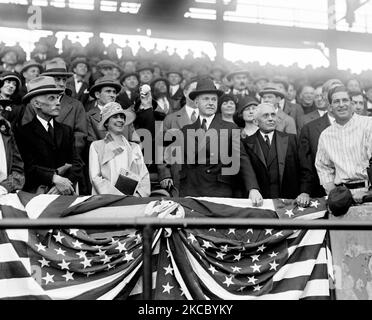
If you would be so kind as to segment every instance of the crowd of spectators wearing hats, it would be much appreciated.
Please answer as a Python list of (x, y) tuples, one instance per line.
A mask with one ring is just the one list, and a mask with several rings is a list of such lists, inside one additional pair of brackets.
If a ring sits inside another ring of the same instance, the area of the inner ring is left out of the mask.
[[(94, 36), (85, 47), (70, 41), (67, 37), (63, 40), (61, 53), (56, 47), (56, 36), (48, 36), (37, 41), (29, 59), (19, 44), (10, 47), (0, 43), (0, 128), (2, 140), (0, 144), (0, 194), (22, 189), (29, 192), (60, 194), (92, 194), (105, 193), (141, 196), (159, 195), (248, 197), (257, 205), (262, 204), (262, 198), (295, 198), (300, 206), (309, 205), (311, 197), (321, 197), (341, 186), (349, 188), (355, 201), (360, 202), (368, 190), (368, 167), (371, 156), (366, 144), (371, 143), (367, 129), (355, 137), (352, 145), (359, 144), (363, 150), (352, 150), (345, 144), (335, 151), (337, 159), (323, 147), (328, 143), (321, 140), (321, 158), (317, 152), (320, 135), (332, 124), (344, 126), (350, 119), (368, 128), (372, 111), (372, 74), (368, 72), (356, 76), (347, 72), (335, 71), (325, 68), (299, 68), (295, 65), (288, 67), (239, 62), (213, 61), (206, 55), (195, 59), (191, 50), (183, 59), (175, 51), (171, 56), (167, 50), (159, 51), (156, 46), (148, 52), (139, 42), (139, 49), (135, 55), (128, 42), (122, 49), (112, 41), (106, 48), (101, 38)], [(211, 162), (213, 142), (220, 145), (221, 140), (206, 142), (207, 164), (190, 166), (184, 164), (155, 161), (158, 144), (157, 136), (176, 129), (185, 129), (222, 130), (240, 129), (240, 168), (230, 180), (220, 174), (225, 165), (219, 157), (216, 168)], [(344, 152), (359, 153), (361, 157), (345, 161), (360, 161), (357, 171), (347, 170), (338, 163)], [(142, 142), (140, 132), (145, 129), (151, 134), (150, 145)], [(348, 121), (343, 121), (345, 109), (350, 110)], [(344, 84), (344, 89), (333, 91)], [(121, 49), (120, 59), (117, 53)]]

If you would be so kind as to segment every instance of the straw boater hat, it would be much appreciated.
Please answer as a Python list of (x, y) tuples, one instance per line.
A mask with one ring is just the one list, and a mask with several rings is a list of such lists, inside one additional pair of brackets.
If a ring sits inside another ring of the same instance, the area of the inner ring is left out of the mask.
[(27, 86), (28, 92), (23, 98), (22, 101), (24, 103), (28, 103), (33, 97), (48, 94), (60, 94), (64, 92), (64, 89), (57, 88), (55, 81), (53, 77), (45, 76), (41, 76), (34, 79), (30, 80)]
[(265, 87), (264, 89), (259, 92), (259, 94), (262, 98), (264, 94), (273, 94), (277, 96), (281, 96), (279, 97), (283, 98), (285, 97), (283, 93), (277, 89), (273, 87)]
[(102, 77), (97, 79), (94, 84), (90, 89), (89, 91), (89, 95), (94, 98), (96, 98), (95, 97), (94, 93), (99, 90), (103, 87), (112, 87), (116, 89), (116, 90), (118, 94), (122, 87), (120, 83), (109, 76), (104, 76)]
[(248, 78), (250, 76), (250, 72), (247, 70), (241, 69), (237, 69), (239, 70), (236, 70), (227, 74), (226, 76), (227, 80), (229, 80), (230, 81), (233, 76), (240, 74), (246, 74)]
[(132, 110), (128, 109), (123, 109), (119, 103), (115, 102), (108, 102), (103, 108), (101, 112), (101, 120), (99, 124), (99, 128), (102, 130), (107, 130), (104, 126), (107, 121), (108, 121), (111, 116), (118, 114), (123, 114), (125, 117), (125, 124), (126, 126), (132, 124), (136, 117), (136, 115)]
[(16, 91), (18, 91), (22, 84), (21, 80), (18, 74), (14, 72), (7, 71), (0, 74), (0, 89), (3, 85), (5, 80), (15, 80), (17, 84)]
[(30, 68), (33, 67), (38, 67), (41, 74), (43, 71), (43, 69), (41, 64), (32, 59), (30, 60), (25, 62), (20, 72), (20, 74), (24, 74), (22, 73), (26, 71)]
[(44, 76), (62, 76), (69, 77), (73, 75), (73, 73), (71, 72), (67, 72), (66, 63), (60, 58), (54, 58), (46, 63), (45, 71), (41, 74)]
[(208, 78), (204, 78), (199, 80), (198, 80), (197, 84), (196, 89), (189, 94), (189, 98), (192, 100), (194, 100), (197, 96), (201, 94), (214, 93), (218, 95), (219, 98), (224, 92), (220, 90), (217, 90), (212, 80)]

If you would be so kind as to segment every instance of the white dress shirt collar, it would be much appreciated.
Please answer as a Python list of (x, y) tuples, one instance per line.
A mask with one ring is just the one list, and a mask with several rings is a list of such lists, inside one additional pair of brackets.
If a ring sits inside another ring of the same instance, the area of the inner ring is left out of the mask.
[[(37, 118), (45, 129), (47, 132), (48, 130), (48, 121), (47, 121), (44, 119), (43, 119), (38, 115), (36, 116)], [(50, 121), (51, 124), (54, 129), (54, 122), (53, 117)]]
[(268, 132), (270, 133), (265, 133), (260, 130), (259, 129), (260, 135), (261, 133), (263, 140), (264, 138), (264, 142), (266, 140), (265, 138), (266, 134), (269, 138), (270, 144), (271, 145), (273, 138), (274, 131)]
[(185, 107), (188, 117), (191, 119), (191, 117), (194, 111), (196, 112), (196, 119), (199, 115), (199, 109), (197, 108), (193, 108), (191, 107), (186, 104)]
[(212, 114), (214, 115), (208, 117), (202, 116), (200, 116), (200, 123), (202, 126), (203, 119), (206, 119), (206, 126), (208, 130), (210, 126), (210, 125), (213, 120), (215, 116), (215, 114)]
[(327, 110), (318, 110), (320, 109), (317, 110), (320, 116), (320, 117), (324, 116), (325, 113), (327, 113)]

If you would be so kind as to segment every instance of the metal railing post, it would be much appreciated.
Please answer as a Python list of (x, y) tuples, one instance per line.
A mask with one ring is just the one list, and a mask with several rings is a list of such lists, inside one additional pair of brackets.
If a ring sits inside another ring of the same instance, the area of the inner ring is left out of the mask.
[(143, 300), (152, 300), (152, 242), (153, 228), (149, 225), (145, 225), (143, 229)]

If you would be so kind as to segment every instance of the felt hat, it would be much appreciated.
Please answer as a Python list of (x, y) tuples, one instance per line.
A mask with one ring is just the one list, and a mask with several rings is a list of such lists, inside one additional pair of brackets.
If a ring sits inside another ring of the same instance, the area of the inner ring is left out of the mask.
[(225, 93), (221, 90), (217, 90), (215, 86), (213, 81), (209, 78), (205, 78), (198, 80), (196, 88), (194, 91), (190, 92), (189, 97), (193, 101), (198, 95), (212, 93), (217, 94), (218, 97), (222, 96)]
[(40, 76), (32, 80), (31, 79), (27, 85), (28, 92), (22, 99), (23, 103), (28, 103), (33, 97), (42, 95), (47, 94), (51, 94), (53, 93), (60, 94), (64, 92), (64, 89), (58, 88), (55, 81), (53, 77), (47, 76)]
[(283, 98), (285, 97), (283, 93), (279, 90), (277, 88), (271, 87), (265, 87), (264, 89), (259, 92), (259, 94), (262, 98), (264, 94), (273, 94), (277, 96), (281, 96), (279, 97)]
[(241, 69), (237, 69), (239, 70), (236, 70), (227, 74), (226, 76), (227, 80), (229, 80), (230, 81), (233, 76), (240, 74), (246, 74), (248, 78), (250, 76), (250, 72), (247, 70)]
[(44, 76), (64, 76), (69, 77), (73, 75), (73, 73), (71, 72), (67, 72), (66, 64), (63, 59), (59, 58), (54, 58), (46, 63), (45, 70), (42, 74)]
[(43, 68), (41, 64), (37, 62), (33, 59), (30, 60), (25, 62), (20, 72), (20, 74), (24, 74), (22, 73), (26, 71), (30, 68), (33, 67), (38, 67), (41, 74), (43, 72)]
[(116, 90), (118, 94), (122, 87), (120, 83), (109, 76), (104, 76), (97, 79), (92, 87), (90, 88), (89, 93), (91, 97), (95, 98), (95, 97), (94, 93), (99, 90), (103, 87), (112, 87), (116, 89)]

